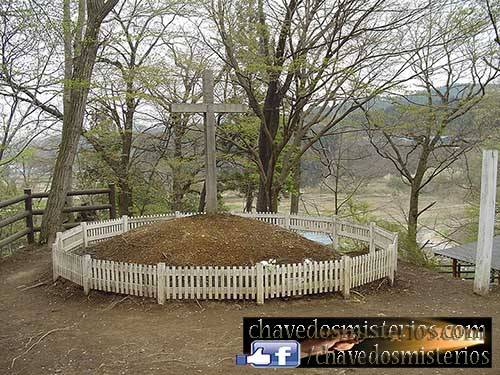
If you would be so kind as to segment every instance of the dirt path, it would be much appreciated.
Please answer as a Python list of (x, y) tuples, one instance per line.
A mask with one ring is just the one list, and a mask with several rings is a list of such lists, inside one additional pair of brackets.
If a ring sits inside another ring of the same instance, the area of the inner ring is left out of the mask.
[[(488, 298), (477, 297), (471, 292), (472, 284), (406, 265), (401, 265), (396, 286), (388, 289), (384, 284), (375, 292), (378, 283), (369, 289), (359, 289), (366, 299), (356, 295), (349, 302), (336, 295), (289, 301), (269, 301), (261, 308), (253, 303), (222, 303), (201, 301), (199, 306), (194, 302), (170, 302), (160, 307), (154, 300), (133, 298), (94, 292), (87, 298), (80, 289), (67, 282), (51, 283), (50, 254), (43, 250), (23, 252), (0, 262), (0, 374), (188, 374), (195, 373), (211, 374), (258, 373), (256, 369), (234, 367), (234, 355), (242, 350), (241, 325), (243, 316), (473, 316), (493, 316), (494, 362), (495, 370), (430, 369), (426, 370), (402, 369), (314, 369), (289, 371), (313, 374), (463, 374), (500, 374), (500, 323), (500, 290), (496, 289)], [(46, 280), (45, 285), (23, 291), (22, 288), (36, 284)]]

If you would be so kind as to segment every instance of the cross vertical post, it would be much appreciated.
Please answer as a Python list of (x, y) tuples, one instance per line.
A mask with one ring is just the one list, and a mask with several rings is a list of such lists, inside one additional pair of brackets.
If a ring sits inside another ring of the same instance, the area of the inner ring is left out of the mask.
[(213, 73), (210, 69), (203, 72), (203, 100), (206, 107), (206, 111), (204, 114), (205, 153), (206, 183), (206, 213), (211, 214), (215, 214), (217, 211), (217, 195), (216, 144), (215, 123), (214, 100), (214, 82)]

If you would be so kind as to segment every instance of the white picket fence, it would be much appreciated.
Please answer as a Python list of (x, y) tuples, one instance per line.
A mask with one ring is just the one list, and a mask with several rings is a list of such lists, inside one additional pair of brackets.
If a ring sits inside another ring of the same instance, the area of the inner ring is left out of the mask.
[(393, 282), (397, 266), (397, 235), (376, 226), (372, 223), (368, 226), (342, 221), (335, 217), (308, 217), (274, 213), (234, 213), (244, 217), (249, 217), (296, 231), (316, 232), (329, 234), (337, 246), (339, 237), (349, 238), (365, 242), (369, 245), (369, 253), (354, 257), (344, 256), (339, 260), (277, 265), (259, 263), (253, 266), (225, 267), (210, 266), (182, 267), (169, 266), (164, 263), (153, 265), (134, 264), (95, 259), (88, 255), (75, 255), (74, 250), (99, 242), (144, 225), (197, 214), (176, 212), (172, 214), (137, 217), (124, 216), (119, 219), (85, 223), (63, 233), (58, 233), (52, 248), (53, 272), (54, 280), (60, 276), (82, 286), (86, 294), (92, 289), (123, 294), (156, 298), (161, 305), (166, 299), (255, 300), (261, 305), (265, 299), (335, 292), (341, 292), (348, 298), (350, 289), (387, 277)]

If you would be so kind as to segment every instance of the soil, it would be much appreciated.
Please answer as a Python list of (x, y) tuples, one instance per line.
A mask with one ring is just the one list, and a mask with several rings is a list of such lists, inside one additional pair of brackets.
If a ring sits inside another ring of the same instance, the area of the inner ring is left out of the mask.
[[(336, 293), (311, 298), (268, 300), (261, 307), (252, 302), (167, 301), (162, 307), (153, 299), (144, 299), (93, 291), (86, 297), (80, 287), (63, 280), (51, 283), (50, 251), (42, 248), (23, 251), (0, 261), (0, 374), (38, 375), (51, 374), (132, 374), (255, 374), (258, 370), (251, 368), (234, 366), (234, 356), (242, 350), (242, 318), (246, 316), (413, 316), (417, 317), (468, 316), (493, 316), (493, 369), (318, 369), (278, 371), (283, 374), (400, 375), (436, 374), (450, 375), (500, 374), (500, 288), (496, 287), (487, 298), (472, 294), (472, 282), (453, 279), (449, 276), (400, 262), (395, 285), (391, 289), (386, 282), (379, 281), (354, 291), (348, 301)], [(36, 288), (24, 288), (44, 283)]]
[(261, 261), (275, 260), (277, 264), (302, 262), (306, 259), (319, 261), (336, 259), (336, 254), (329, 247), (319, 244), (278, 226), (265, 223), (257, 220), (227, 214), (199, 215), (175, 219), (141, 227), (83, 250), (99, 259), (146, 264), (155, 264), (162, 262), (175, 266), (191, 266), (195, 265), (218, 266), (238, 266), (253, 265)]

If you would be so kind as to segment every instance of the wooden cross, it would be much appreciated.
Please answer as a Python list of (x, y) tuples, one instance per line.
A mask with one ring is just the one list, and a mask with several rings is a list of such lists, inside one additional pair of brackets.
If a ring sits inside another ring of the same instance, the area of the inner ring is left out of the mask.
[(243, 113), (247, 112), (247, 106), (240, 104), (214, 104), (214, 82), (213, 73), (210, 69), (203, 72), (203, 103), (199, 104), (171, 104), (171, 112), (176, 113), (204, 113), (205, 156), (206, 190), (206, 213), (211, 214), (217, 213), (217, 187), (216, 164), (216, 141), (215, 118), (215, 113)]

